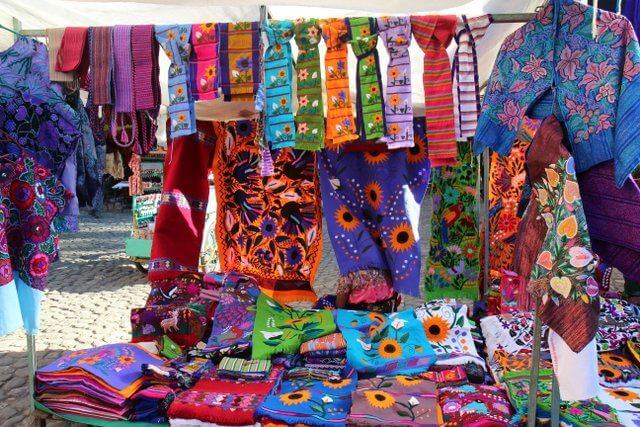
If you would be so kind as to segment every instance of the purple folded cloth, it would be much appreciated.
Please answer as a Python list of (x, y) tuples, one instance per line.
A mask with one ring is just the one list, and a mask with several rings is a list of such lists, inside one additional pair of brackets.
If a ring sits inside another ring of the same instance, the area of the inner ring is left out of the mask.
[(640, 214), (640, 189), (630, 176), (621, 188), (617, 188), (615, 184), (613, 161), (608, 161), (592, 167), (578, 176), (578, 180), (593, 250), (598, 254), (607, 265), (612, 266), (621, 271), (626, 278), (636, 281), (640, 280)]

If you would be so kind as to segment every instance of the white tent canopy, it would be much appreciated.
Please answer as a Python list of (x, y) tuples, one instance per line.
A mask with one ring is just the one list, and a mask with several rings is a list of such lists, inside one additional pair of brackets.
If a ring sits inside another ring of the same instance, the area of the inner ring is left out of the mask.
[[(259, 1), (253, 0), (146, 0), (125, 1), (103, 0), (1, 0), (0, 11), (19, 20), (23, 29), (42, 29), (55, 27), (82, 26), (189, 23), (243, 21), (254, 21), (259, 19), (260, 6), (265, 5), (273, 19), (293, 19), (301, 17), (314, 17), (319, 18), (395, 14), (430, 13), (475, 16), (491, 13), (532, 13), (544, 0), (425, 0), (417, 1), (395, 0), (325, 0), (322, 7), (308, 7), (300, 0)], [(491, 25), (486, 35), (477, 45), (480, 80), (484, 81), (488, 77), (503, 39), (521, 24), (496, 24)], [(422, 86), (422, 52), (415, 42), (411, 46), (414, 112), (418, 116), (424, 111), (424, 94)], [(386, 69), (388, 57), (381, 43), (379, 49), (382, 70)], [(352, 53), (350, 59), (351, 77), (355, 76), (355, 58)], [(161, 67), (166, 70), (169, 61), (161, 54)], [(166, 85), (166, 72), (161, 72), (163, 92)], [(355, 78), (351, 78), (351, 90), (355, 93)], [(202, 118), (214, 119), (217, 113), (211, 113)], [(348, 3), (350, 9), (335, 8)], [(456, 47), (454, 42), (449, 51), (452, 55)], [(325, 53), (321, 44), (321, 57)], [(381, 75), (386, 81), (386, 72)], [(163, 100), (166, 105), (166, 92)]]

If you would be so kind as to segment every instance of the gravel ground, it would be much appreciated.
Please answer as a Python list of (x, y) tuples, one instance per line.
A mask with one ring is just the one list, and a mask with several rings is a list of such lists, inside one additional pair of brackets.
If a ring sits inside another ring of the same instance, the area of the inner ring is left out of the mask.
[[(39, 366), (50, 363), (67, 351), (113, 343), (128, 341), (130, 337), (129, 312), (131, 308), (143, 306), (147, 296), (148, 288), (146, 279), (124, 255), (124, 240), (130, 232), (131, 213), (106, 213), (100, 220), (84, 214), (81, 218), (81, 232), (63, 235), (61, 258), (52, 268), (49, 282), (51, 289), (47, 292), (42, 311), (41, 332), (37, 337), (36, 346)], [(28, 406), (26, 336), (22, 330), (11, 335), (0, 337), (0, 427), (29, 425)], [(338, 271), (333, 251), (324, 226), (324, 252), (315, 285), (317, 293), (321, 295), (333, 291), (338, 275)], [(430, 210), (430, 203), (424, 203), (422, 215), (422, 238), (423, 255), (427, 254), (428, 229)], [(409, 298), (404, 303), (414, 306), (419, 302), (419, 298)], [(46, 424), (50, 426), (64, 424), (54, 422)], [(617, 276), (618, 288), (621, 279)]]

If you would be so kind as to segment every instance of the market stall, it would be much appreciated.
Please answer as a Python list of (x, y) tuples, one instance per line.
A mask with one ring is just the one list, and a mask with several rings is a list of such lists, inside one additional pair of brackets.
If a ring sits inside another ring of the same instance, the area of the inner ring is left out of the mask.
[[(35, 7), (9, 1), (7, 7), (23, 21), (15, 45), (0, 56), (7, 83), (23, 82), (4, 101), (14, 123), (24, 121), (22, 109), (37, 118), (36, 145), (3, 120), (8, 176), (48, 189), (33, 206), (7, 185), (7, 235), (26, 229), (21, 241), (10, 237), (4, 263), (15, 271), (3, 290), (21, 310), (0, 322), (9, 331), (23, 325), (27, 329), (36, 408), (66, 419), (98, 425), (129, 422), (177, 425), (467, 425), (474, 423), (503, 426), (551, 420), (552, 425), (630, 425), (640, 419), (639, 308), (608, 289), (611, 267), (636, 281), (640, 272), (640, 224), (624, 215), (624, 209), (640, 206), (640, 191), (630, 175), (640, 160), (636, 96), (640, 88), (640, 49), (631, 23), (625, 17), (569, 0), (502, 2), (471, 1), (447, 6), (369, 2), (355, 5), (360, 11), (244, 4), (232, 8), (181, 2), (179, 19), (171, 2), (137, 3), (123, 16), (112, 3), (74, 2), (73, 14), (59, 13), (68, 1), (48, 0)], [(164, 136), (157, 123), (167, 119), (167, 147), (149, 262), (150, 295), (145, 306), (131, 309), (132, 342), (75, 351), (35, 371), (34, 345), (46, 269), (57, 253), (56, 232), (74, 222), (71, 169), (88, 177), (104, 140), (107, 168), (127, 170), (132, 194), (142, 194), (143, 158)], [(340, 272), (331, 295), (317, 295), (313, 284), (325, 245), (332, 244)], [(421, 253), (419, 240), (426, 237), (418, 215), (427, 191), (433, 201), (429, 253)], [(47, 36), (49, 64), (24, 70), (21, 59), (48, 53), (44, 45), (23, 35)], [(50, 231), (42, 240), (37, 229), (19, 226), (20, 212), (41, 217)], [(27, 81), (35, 75), (48, 93), (45, 112)], [(426, 298), (424, 304), (399, 310), (402, 295)], [(85, 108), (77, 87), (88, 93)], [(322, 242), (325, 225), (331, 242)], [(41, 252), (51, 258), (36, 264)]]

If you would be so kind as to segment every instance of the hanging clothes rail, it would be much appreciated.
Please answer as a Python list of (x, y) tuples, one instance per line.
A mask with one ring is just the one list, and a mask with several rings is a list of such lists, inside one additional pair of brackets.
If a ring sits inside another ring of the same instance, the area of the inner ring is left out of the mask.
[[(528, 415), (528, 426), (533, 427), (536, 423), (537, 389), (541, 339), (541, 322), (535, 315), (533, 356), (530, 383), (530, 389)], [(489, 186), (488, 180), (489, 174), (491, 152), (488, 148), (482, 153), (483, 170), (482, 174), (483, 184), (482, 204), (483, 208), (482, 216), (485, 234), (484, 249), (484, 279), (485, 287), (488, 282), (489, 252), (488, 196)], [(30, 409), (34, 410), (34, 388), (35, 373), (37, 369), (37, 358), (35, 336), (27, 333), (27, 353), (29, 372)], [(506, 24), (525, 23), (534, 18), (535, 13), (513, 13), (511, 14), (492, 14), (493, 24)], [(559, 426), (559, 408), (560, 402), (557, 382), (554, 374), (552, 386), (552, 407), (551, 426)], [(38, 29), (19, 30), (20, 35), (31, 37), (45, 37), (45, 31)], [(267, 15), (266, 6), (260, 6), (261, 22)], [(486, 82), (481, 85), (481, 91), (486, 87)]]

